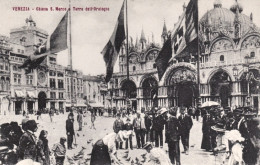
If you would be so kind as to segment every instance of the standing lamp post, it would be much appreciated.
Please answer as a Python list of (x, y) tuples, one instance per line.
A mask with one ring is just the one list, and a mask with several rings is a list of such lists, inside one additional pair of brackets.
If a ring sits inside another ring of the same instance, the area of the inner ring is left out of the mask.
[(250, 106), (250, 101), (251, 103), (250, 98), (250, 87), (249, 83), (250, 79), (248, 78), (250, 78), (249, 73), (249, 66), (250, 68), (249, 63), (250, 56), (248, 55), (246, 56), (245, 57), (245, 64), (243, 66), (243, 70), (246, 75), (247, 87), (247, 95), (246, 100), (247, 106)]
[(238, 68), (236, 66), (232, 69), (233, 71), (233, 75), (235, 78), (235, 84), (237, 81), (237, 85), (239, 83), (238, 80)]

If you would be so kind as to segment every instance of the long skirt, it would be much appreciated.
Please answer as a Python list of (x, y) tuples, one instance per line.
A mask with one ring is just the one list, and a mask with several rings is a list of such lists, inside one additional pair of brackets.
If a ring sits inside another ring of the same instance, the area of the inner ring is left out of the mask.
[(209, 133), (203, 133), (202, 144), (201, 145), (201, 149), (203, 149), (207, 150), (207, 151), (212, 149), (211, 142), (211, 135), (210, 137)]
[(98, 140), (93, 147), (91, 157), (90, 165), (111, 165), (111, 160), (108, 150), (108, 146), (103, 143), (103, 140)]

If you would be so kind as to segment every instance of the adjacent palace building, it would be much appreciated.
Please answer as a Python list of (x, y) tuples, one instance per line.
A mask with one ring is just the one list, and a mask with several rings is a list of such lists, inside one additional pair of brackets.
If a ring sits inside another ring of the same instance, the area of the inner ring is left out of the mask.
[[(213, 4), (213, 8), (203, 15), (199, 21), (199, 39), (201, 40), (200, 69), (200, 90), (198, 93), (197, 78), (197, 64), (195, 61), (196, 52), (187, 52), (180, 55), (175, 55), (173, 50), (173, 57), (168, 68), (159, 82), (157, 72), (155, 60), (161, 48), (153, 40), (150, 44), (146, 39), (143, 30), (140, 39), (136, 39), (135, 46), (132, 42), (130, 45), (129, 59), (130, 81), (127, 81), (125, 44), (123, 45), (120, 53), (119, 62), (120, 71), (114, 74), (112, 79), (109, 84), (109, 89), (111, 94), (110, 101), (110, 106), (124, 107), (130, 104), (133, 108), (137, 109), (151, 107), (153, 102), (152, 98), (156, 92), (158, 96), (158, 106), (166, 107), (171, 106), (196, 106), (198, 95), (200, 93), (201, 103), (211, 100), (219, 102), (224, 107), (249, 106), (259, 109), (260, 103), (260, 77), (259, 73), (260, 67), (260, 33), (259, 29), (253, 22), (253, 15), (248, 16), (243, 13), (243, 8), (237, 1), (228, 9), (223, 7), (221, 1), (217, 1)], [(164, 23), (163, 31), (161, 36), (163, 45), (167, 37), (167, 30)], [(126, 91), (130, 86), (129, 96), (126, 98)], [(183, 9), (185, 13), (186, 8), (184, 5)], [(173, 49), (175, 44), (173, 42)]]
[[(31, 70), (30, 73), (25, 73), (25, 70), (18, 67), (23, 64), (26, 58), (35, 51), (35, 46), (46, 41), (48, 37), (48, 33), (45, 31), (37, 27), (35, 21), (30, 17), (26, 19), (26, 25), (19, 28), (11, 29), (10, 37), (0, 36), (0, 110), (0, 114), (21, 114), (23, 111), (28, 112), (46, 108), (65, 109), (66, 106), (71, 106), (71, 96), (73, 97), (72, 102), (73, 106), (86, 107), (83, 97), (83, 76), (82, 72), (73, 69), (73, 74), (71, 74), (71, 70), (69, 66), (65, 67), (57, 64), (56, 61), (57, 54), (50, 54), (37, 69)], [(71, 79), (73, 79), (73, 91), (71, 88)], [(71, 94), (72, 90), (73, 94)]]

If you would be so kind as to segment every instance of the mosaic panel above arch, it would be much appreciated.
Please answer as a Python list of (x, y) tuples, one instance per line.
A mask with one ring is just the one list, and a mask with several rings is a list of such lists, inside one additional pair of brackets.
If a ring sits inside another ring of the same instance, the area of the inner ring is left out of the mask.
[(230, 50), (234, 49), (234, 47), (231, 41), (230, 41), (226, 39), (222, 39), (217, 41), (212, 45), (211, 50), (211, 52), (218, 52), (223, 51)]
[(177, 84), (187, 82), (191, 82), (196, 83), (196, 73), (191, 70), (190, 70), (186, 68), (180, 68), (176, 70), (175, 70), (168, 76), (167, 85)]
[(159, 53), (159, 50), (155, 49), (150, 51), (146, 54), (145, 61), (154, 61), (157, 57)]
[(260, 47), (260, 37), (256, 35), (252, 35), (254, 36), (250, 36), (244, 39), (243, 43), (242, 41), (241, 49), (246, 49), (251, 48)]

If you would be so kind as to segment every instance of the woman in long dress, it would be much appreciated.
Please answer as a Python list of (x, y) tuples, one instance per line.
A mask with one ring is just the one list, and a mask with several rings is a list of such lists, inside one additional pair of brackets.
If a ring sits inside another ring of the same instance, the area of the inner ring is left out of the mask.
[(118, 133), (114, 133), (114, 132), (107, 135), (103, 138), (97, 141), (93, 147), (91, 157), (90, 165), (111, 165), (112, 160), (117, 164), (122, 164), (118, 158), (117, 159), (117, 154), (115, 144), (116, 140), (118, 142), (122, 142), (128, 138), (132, 133), (132, 131), (119, 131)]
[(232, 131), (228, 131), (225, 133), (226, 139), (226, 154), (227, 152), (229, 157), (228, 164), (229, 165), (243, 165), (245, 164), (243, 158), (243, 145), (240, 143), (243, 142), (245, 140), (241, 135), (238, 130), (230, 130)]

